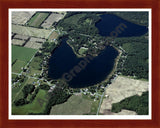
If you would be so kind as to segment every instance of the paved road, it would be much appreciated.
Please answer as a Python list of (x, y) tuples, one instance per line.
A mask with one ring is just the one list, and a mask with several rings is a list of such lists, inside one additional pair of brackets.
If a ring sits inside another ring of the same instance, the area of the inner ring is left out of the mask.
[(101, 96), (100, 103), (99, 101), (99, 106), (97, 110), (97, 114), (96, 115), (100, 114), (99, 113), (99, 112), (103, 98), (104, 97), (105, 89)]

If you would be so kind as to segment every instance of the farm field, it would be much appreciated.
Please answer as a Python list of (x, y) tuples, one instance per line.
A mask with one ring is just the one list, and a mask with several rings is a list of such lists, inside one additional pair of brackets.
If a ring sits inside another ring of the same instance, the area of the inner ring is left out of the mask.
[(34, 57), (30, 64), (29, 65), (29, 75), (33, 75), (32, 76), (35, 74), (40, 74), (41, 73), (41, 69), (40, 64), (42, 63), (42, 59), (39, 57)]
[(49, 40), (52, 40), (57, 39), (58, 35), (58, 33), (54, 31), (53, 31), (51, 35), (49, 36)]
[(31, 58), (36, 52), (37, 50), (34, 49), (21, 47), (12, 45), (12, 62), (16, 60), (17, 59), (23, 61), (28, 62)]
[(40, 29), (38, 28), (28, 27), (17, 25), (12, 24), (12, 32), (15, 33), (22, 35), (31, 36), (42, 38), (43, 38), (47, 39), (52, 30)]
[(26, 65), (26, 62), (24, 61), (18, 60), (17, 59), (15, 63), (12, 67), (12, 72), (19, 73), (23, 70), (22, 69), (20, 69)]
[(13, 11), (12, 14), (12, 23), (17, 24), (23, 25), (34, 15), (35, 11), (25, 11), (27, 12), (23, 11), (22, 12), (20, 11), (16, 12), (18, 11)]
[(38, 49), (42, 47), (42, 43), (32, 42), (33, 41), (29, 41), (23, 46), (25, 47), (34, 49)]
[(42, 43), (46, 41), (46, 39), (39, 38), (31, 37), (29, 41), (40, 43)]
[(27, 104), (22, 106), (14, 106), (13, 104), (12, 109), (12, 114), (15, 115), (25, 115), (33, 113), (43, 113), (43, 112), (45, 109), (46, 103), (47, 105), (47, 100), (43, 100), (43, 103), (40, 102), (40, 100), (45, 99), (47, 95), (47, 91), (40, 89), (38, 93), (32, 103)]
[(12, 39), (12, 43), (13, 45), (17, 45), (22, 46), (23, 45), (25, 41), (24, 40)]
[(105, 97), (101, 106), (100, 113), (107, 114), (105, 113), (109, 113), (105, 111), (110, 111), (112, 107), (112, 104), (115, 103), (122, 101), (122, 100), (131, 96), (137, 95), (141, 96), (143, 92), (148, 91), (148, 85), (149, 85), (148, 81), (138, 80), (133, 79), (126, 77), (122, 76), (118, 76), (114, 82), (106, 88), (105, 95), (108, 97)]
[(98, 97), (98, 98), (95, 102), (93, 98), (92, 99), (90, 95), (84, 95), (83, 93), (82, 97), (83, 95), (83, 99), (87, 99), (87, 100), (91, 101), (91, 108), (89, 113), (85, 113), (88, 115), (96, 115), (97, 114), (98, 106), (99, 108), (100, 97)]
[(40, 27), (40, 26), (45, 19), (46, 19), (49, 14), (50, 13), (46, 13), (38, 12), (28, 21), (27, 25), (28, 23), (28, 26), (35, 27)]
[(44, 28), (48, 28), (47, 29), (51, 27), (53, 23), (57, 22), (61, 19), (63, 18), (63, 14), (59, 14), (54, 13), (50, 14), (50, 15), (44, 22), (41, 26)]
[(74, 95), (70, 97), (67, 102), (66, 102), (62, 104), (53, 106), (51, 110), (50, 115), (82, 115), (90, 112), (92, 102), (89, 100), (82, 98), (82, 95)]
[(24, 41), (28, 40), (29, 36), (17, 34), (16, 33), (13, 39), (24, 40)]
[(30, 62), (29, 61), (36, 52), (37, 50), (29, 48), (28, 48), (17, 46), (12, 45), (12, 65), (13, 63), (12, 67), (12, 71), (15, 71), (16, 73), (20, 73), (19, 72), (21, 68), (22, 67), (26, 64), (28, 63), (26, 62)]

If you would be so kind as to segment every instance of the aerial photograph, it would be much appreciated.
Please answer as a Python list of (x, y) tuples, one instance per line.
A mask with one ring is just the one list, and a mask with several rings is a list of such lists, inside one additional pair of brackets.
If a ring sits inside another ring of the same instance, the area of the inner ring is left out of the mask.
[(149, 11), (92, 11), (52, 10), (23, 10), (13, 9), (11, 12), (11, 21), (10, 25), (11, 29), (10, 33), (11, 61), (10, 68), (11, 66), (11, 93), (11, 115), (96, 115), (149, 115), (149, 65), (150, 61), (149, 54)]

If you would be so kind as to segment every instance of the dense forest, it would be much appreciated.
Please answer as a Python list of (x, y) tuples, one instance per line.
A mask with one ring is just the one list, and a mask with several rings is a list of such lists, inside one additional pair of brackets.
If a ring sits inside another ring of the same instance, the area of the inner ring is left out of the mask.
[(145, 39), (146, 35), (145, 35), (138, 37), (120, 38), (116, 38), (115, 41), (114, 45), (117, 46), (121, 46), (123, 49), (124, 50), (123, 53), (124, 55), (125, 53), (126, 57), (121, 57), (118, 64), (117, 71), (121, 72), (123, 74), (121, 75), (126, 75), (133, 76), (137, 79), (142, 79), (140, 78), (147, 79), (148, 79), (149, 65), (148, 67), (149, 62), (148, 47), (148, 40), (146, 37)]
[(145, 92), (141, 95), (143, 96), (137, 96), (139, 95), (132, 96), (123, 100), (118, 103), (116, 103), (112, 104), (112, 112), (116, 112), (116, 113), (121, 111), (121, 109), (125, 109), (129, 110), (134, 111), (139, 115), (148, 115), (148, 109), (149, 111), (148, 106), (148, 92)]

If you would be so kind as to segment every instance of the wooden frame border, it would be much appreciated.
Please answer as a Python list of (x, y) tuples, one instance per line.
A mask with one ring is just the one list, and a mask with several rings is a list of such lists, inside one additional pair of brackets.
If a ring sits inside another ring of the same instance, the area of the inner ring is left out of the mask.
[[(160, 128), (160, 109), (159, 111), (160, 105), (160, 99), (159, 101), (160, 95), (160, 57), (159, 58), (160, 53), (159, 50), (160, 46), (159, 42), (160, 32), (157, 30), (160, 30), (160, 18), (159, 20), (160, 14), (159, 10), (160, 8), (160, 0), (136, 0), (132, 1), (128, 0), (113, 0), (109, 1), (101, 0), (92, 0), (94, 1), (88, 0), (60, 0), (56, 0), (48, 1), (50, 0), (43, 1), (31, 0), (33, 1), (21, 0), (16, 0), (12, 1), (6, 0), (1, 0), (0, 3), (0, 60), (0, 128), (22, 128), (31, 127), (36, 128), (34, 127), (42, 128), (59, 127), (64, 128), (68, 127), (72, 128), (73, 127), (85, 128), (93, 127), (97, 128), (102, 127), (102, 128), (111, 127), (128, 128), (126, 127), (156, 128)], [(151, 8), (152, 10), (152, 119), (150, 120), (9, 120), (8, 117), (8, 98), (9, 100), (8, 93), (8, 54), (8, 25), (8, 8)]]

